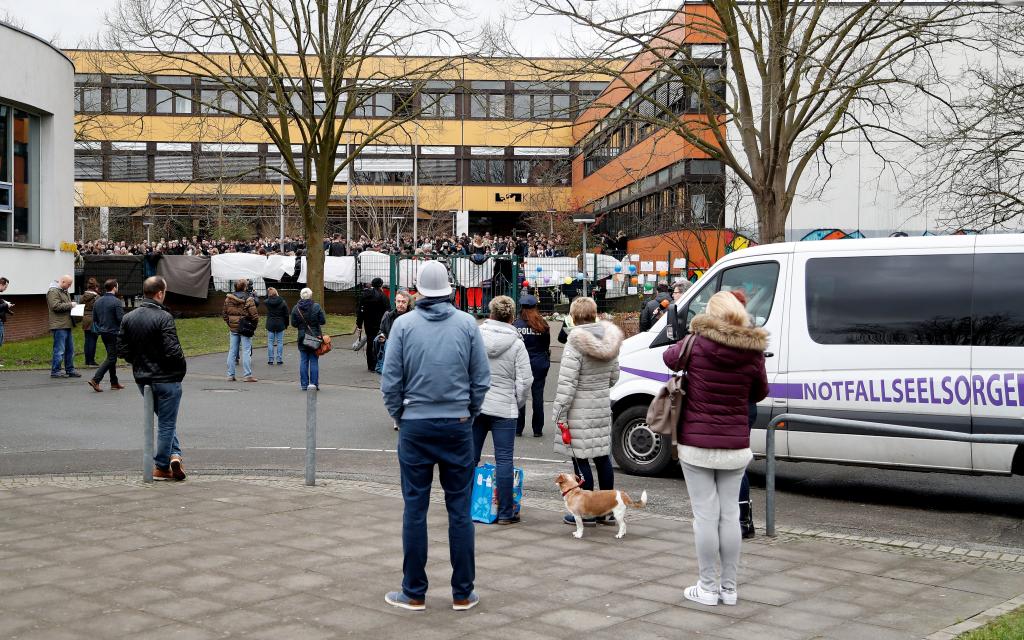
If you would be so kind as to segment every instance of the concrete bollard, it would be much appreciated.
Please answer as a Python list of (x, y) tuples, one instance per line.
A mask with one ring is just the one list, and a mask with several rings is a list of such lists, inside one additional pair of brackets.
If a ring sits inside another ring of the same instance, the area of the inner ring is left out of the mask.
[(144, 406), (143, 427), (144, 431), (142, 468), (143, 472), (143, 481), (147, 483), (153, 483), (153, 472), (154, 464), (153, 460), (154, 452), (154, 400), (152, 386), (146, 385), (143, 390), (144, 400)]
[(776, 428), (777, 424), (774, 419), (768, 426), (766, 434), (766, 496), (765, 500), (766, 514), (765, 520), (766, 524), (766, 535), (769, 537), (775, 537), (776, 533), (775, 528), (775, 489), (776, 473), (775, 442)]
[(306, 435), (305, 478), (305, 482), (306, 486), (314, 486), (316, 479), (316, 441), (317, 419), (317, 387), (310, 385), (307, 390)]

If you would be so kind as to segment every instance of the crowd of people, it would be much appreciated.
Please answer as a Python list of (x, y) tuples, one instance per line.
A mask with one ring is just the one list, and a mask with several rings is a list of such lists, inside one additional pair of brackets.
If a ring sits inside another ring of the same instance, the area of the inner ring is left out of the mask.
[[(537, 311), (537, 298), (524, 291), (519, 303), (504, 295), (489, 300), (489, 318), (481, 325), (455, 308), (448, 270), (440, 261), (427, 260), (417, 272), (417, 297), (398, 291), (393, 309), (378, 280), (361, 297), (356, 324), (367, 339), (366, 367), (380, 373), (384, 405), (399, 433), (398, 453), (405, 509), (403, 524), (404, 574), (401, 589), (386, 594), (387, 604), (416, 611), (426, 607), (427, 513), (435, 467), (439, 467), (448, 512), (453, 609), (464, 610), (476, 606), (474, 529), (471, 507), (474, 478), (488, 433), (494, 444), (498, 526), (521, 523), (520, 506), (513, 491), (515, 437), (524, 435), (528, 411), (534, 437), (545, 435), (544, 386), (551, 363), (551, 326)], [(677, 425), (679, 457), (693, 511), (698, 580), (682, 592), (685, 598), (706, 606), (737, 604), (737, 575), (741, 540), (754, 532), (745, 490), (745, 470), (752, 458), (750, 446), (751, 408), (768, 394), (764, 356), (768, 333), (754, 326), (741, 290), (715, 293), (690, 324), (691, 333), (663, 353), (666, 367), (687, 373), (687, 407)], [(612, 420), (609, 395), (619, 376), (618, 358), (624, 335), (614, 324), (600, 319), (594, 298), (577, 296), (557, 340), (564, 343), (551, 418), (554, 450), (572, 461), (574, 475), (562, 474), (559, 480), (568, 513), (561, 518), (581, 535), (585, 526), (619, 525), (619, 538), (624, 534), (623, 504), (635, 504), (626, 494), (615, 493), (615, 500), (585, 500), (574, 492), (614, 491), (615, 479), (611, 459)], [(88, 330), (101, 338), (109, 356), (88, 382), (96, 392), (108, 371), (112, 389), (119, 390), (116, 357), (129, 361), (137, 387), (152, 386), (159, 431), (154, 458), (153, 478), (180, 481), (187, 477), (176, 427), (186, 365), (173, 318), (163, 304), (167, 283), (156, 275), (143, 282), (144, 303), (125, 314), (115, 279), (104, 282), (101, 293), (93, 280), (84, 295)], [(297, 329), (300, 389), (320, 388), (318, 357), (324, 353), (326, 314), (306, 288), (292, 310), (273, 288), (264, 301), (253, 295), (247, 280), (240, 279), (225, 300), (222, 315), (228, 331), (227, 379), (236, 381), (236, 358), (241, 364), (245, 382), (257, 382), (252, 369), (252, 336), (262, 318), (268, 331), (267, 366), (283, 365), (282, 334), (288, 325)], [(52, 378), (82, 377), (73, 365), (71, 276), (55, 280), (47, 295), (53, 341)], [(682, 282), (661, 289), (645, 310), (645, 320), (650, 323), (690, 285)]]
[[(400, 238), (370, 238), (364, 234), (347, 241), (343, 234), (335, 234), (323, 240), (323, 249), (327, 255), (336, 257), (355, 256), (365, 251), (372, 251), (389, 254), (432, 256), (513, 255), (521, 257), (562, 257), (567, 255), (567, 241), (561, 234), (523, 233), (502, 235), (488, 233), (474, 234), (423, 236), (414, 241), (408, 234)], [(193, 236), (176, 239), (159, 238), (156, 242), (129, 243), (124, 241), (98, 240), (78, 243), (78, 252), (83, 255), (171, 255), (208, 256), (232, 253), (249, 253), (263, 255), (306, 255), (307, 243), (302, 236), (279, 238), (260, 238), (247, 240), (205, 239)], [(614, 238), (606, 234), (596, 234), (592, 240), (590, 248), (600, 248), (608, 253), (625, 252), (625, 236), (621, 233)]]

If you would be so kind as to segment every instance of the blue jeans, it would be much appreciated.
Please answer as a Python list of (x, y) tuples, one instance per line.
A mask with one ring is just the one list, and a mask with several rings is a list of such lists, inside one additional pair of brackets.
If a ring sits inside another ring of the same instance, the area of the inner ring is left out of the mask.
[(377, 350), (377, 358), (376, 363), (375, 372), (381, 375), (383, 370), (386, 342), (383, 343), (378, 343)]
[(300, 361), (299, 373), (300, 379), (300, 387), (305, 391), (310, 383), (319, 388), (319, 378), (318, 355), (314, 352), (299, 349)]
[(428, 539), (427, 518), (434, 467), (439, 467), (439, 479), (444, 492), (449, 524), (448, 531), (452, 577), (451, 582), (453, 599), (466, 599), (473, 591), (475, 576), (475, 534), (471, 514), (471, 496), (474, 465), (472, 427), (469, 420), (449, 419), (404, 420), (400, 421), (398, 451), (402, 489), (405, 506), (403, 517), (403, 593), (411, 599), (424, 600), (428, 585), (426, 570)]
[[(538, 368), (531, 369), (534, 379), (531, 387), (532, 409), (532, 430), (535, 435), (541, 435), (543, 430), (544, 422), (544, 390), (549, 367)], [(516, 428), (516, 434), (520, 435), (524, 432), (526, 420), (526, 408), (524, 404), (519, 411)]]
[(234, 332), (230, 332), (230, 345), (227, 360), (227, 375), (234, 378), (236, 371), (236, 366), (235, 362), (241, 348), (241, 361), (243, 369), (243, 375), (247, 377), (252, 376), (251, 345), (251, 337), (243, 336)]
[(268, 364), (276, 362), (283, 362), (283, 348), (284, 330), (280, 331), (268, 332), (268, 339), (267, 356)]
[[(176, 432), (176, 421), (182, 393), (181, 383), (152, 383), (154, 402), (154, 409), (158, 422), (158, 430), (154, 456), (154, 463), (156, 467), (165, 470), (169, 469), (171, 456), (182, 454)], [(139, 391), (144, 394), (144, 385), (138, 384)]]
[(491, 431), (496, 463), (496, 476), (498, 495), (498, 519), (503, 520), (514, 518), (515, 506), (513, 496), (514, 471), (513, 466), (513, 455), (517, 418), (503, 418), (482, 414), (475, 419), (473, 426), (473, 439), (475, 451), (475, 463), (479, 465), (483, 446), (487, 433)]
[(84, 330), (84, 354), (86, 363), (95, 363), (98, 335), (91, 330)]
[(70, 373), (74, 371), (74, 366), (73, 362), (74, 354), (74, 343), (72, 329), (57, 329), (52, 331), (53, 337), (53, 344), (51, 368), (51, 375), (57, 375), (61, 373), (61, 366), (62, 360), (66, 372)]
[(1, 320), (0, 323), (0, 346), (4, 345), (3, 344), (4, 338), (4, 324)]

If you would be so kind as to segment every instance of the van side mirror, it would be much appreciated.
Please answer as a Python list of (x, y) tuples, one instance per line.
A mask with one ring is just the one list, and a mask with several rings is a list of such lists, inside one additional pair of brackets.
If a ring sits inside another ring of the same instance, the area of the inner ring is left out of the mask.
[(650, 346), (652, 348), (672, 345), (682, 339), (687, 333), (687, 328), (685, 319), (685, 315), (680, 315), (675, 304), (670, 304), (667, 310), (666, 319), (666, 323), (663, 329), (653, 341)]

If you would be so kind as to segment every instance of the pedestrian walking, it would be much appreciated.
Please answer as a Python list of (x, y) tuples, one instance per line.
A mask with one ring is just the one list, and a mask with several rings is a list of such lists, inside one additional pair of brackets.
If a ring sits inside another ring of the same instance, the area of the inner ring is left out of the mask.
[(252, 369), (252, 337), (257, 327), (259, 317), (255, 297), (247, 291), (248, 283), (247, 279), (240, 279), (235, 282), (234, 291), (225, 297), (222, 316), (229, 329), (229, 352), (227, 358), (227, 377), (229, 381), (236, 381), (236, 360), (240, 354), (245, 382), (257, 382)]
[[(520, 297), (521, 314), (513, 325), (522, 336), (529, 358), (533, 380), (530, 391), (532, 402), (532, 413), (531, 424), (533, 437), (542, 437), (545, 416), (544, 409), (544, 391), (550, 364), (550, 352), (551, 332), (549, 324), (538, 312), (538, 301), (535, 296), (527, 294)], [(524, 401), (517, 418), (516, 435), (520, 436), (524, 433), (526, 421), (526, 405)]]
[(378, 333), (383, 316), (390, 308), (390, 303), (387, 296), (382, 291), (383, 282), (382, 278), (374, 278), (371, 282), (371, 287), (362, 293), (357, 309), (356, 320), (356, 328), (360, 333), (360, 337), (365, 336), (367, 340), (366, 348), (366, 358), (368, 371), (376, 371), (377, 350), (374, 340)]
[(117, 377), (116, 365), (118, 349), (117, 339), (124, 314), (124, 306), (118, 295), (118, 282), (114, 279), (108, 279), (104, 284), (104, 294), (94, 304), (92, 315), (92, 331), (102, 340), (106, 353), (106, 359), (100, 365), (88, 383), (97, 392), (102, 392), (101, 383), (108, 370), (110, 377), (110, 388), (115, 391), (124, 389)]
[(403, 580), (401, 590), (387, 593), (385, 599), (389, 605), (412, 610), (424, 610), (428, 582), (425, 569), (427, 558), (427, 513), (435, 465), (445, 494), (452, 575), (452, 608), (467, 611), (480, 601), (473, 590), (475, 577), (474, 529), (470, 512), (474, 457), (472, 423), (481, 410), (490, 382), (489, 367), (482, 336), (474, 318), (451, 305), (452, 289), (445, 266), (438, 261), (424, 261), (420, 267), (416, 287), (422, 297), (414, 309), (395, 320), (389, 336), (381, 386), (385, 405), (392, 418), (400, 423), (398, 454), (404, 503), (403, 528)]
[(376, 373), (382, 373), (387, 338), (390, 332), (395, 319), (411, 310), (415, 306), (415, 302), (411, 294), (407, 291), (403, 290), (396, 293), (395, 302), (395, 309), (389, 311), (383, 316), (375, 342), (378, 350), (376, 365)]
[[(704, 605), (737, 604), (737, 573), (741, 543), (738, 497), (744, 472), (752, 457), (748, 424), (749, 404), (763, 399), (769, 391), (763, 353), (767, 346), (767, 331), (753, 326), (744, 306), (731, 292), (723, 291), (711, 296), (704, 312), (694, 317), (689, 330), (696, 335), (687, 366), (687, 407), (683, 415), (679, 438), (678, 453), (693, 511), (693, 526), (699, 571), (698, 583), (684, 590), (685, 598)], [(683, 340), (664, 351), (663, 360), (672, 371), (682, 368)]]
[(94, 304), (101, 296), (98, 283), (95, 277), (89, 277), (86, 284), (86, 289), (79, 302), (84, 305), (82, 325), (84, 336), (84, 350), (85, 366), (99, 366), (95, 359), (98, 339), (98, 334), (93, 331), (93, 314)]
[(516, 320), (514, 300), (507, 296), (498, 296), (489, 303), (490, 317), (480, 326), (491, 375), (491, 385), (485, 396), (480, 415), (476, 416), (473, 425), (473, 437), (475, 452), (475, 464), (479, 465), (484, 441), (489, 431), (494, 449), (498, 498), (497, 525), (508, 525), (520, 522), (513, 499), (514, 470), (513, 465), (515, 434), (519, 415), (533, 380), (529, 356), (522, 337), (512, 323)]
[(181, 383), (186, 374), (187, 365), (176, 331), (174, 319), (163, 303), (166, 296), (166, 282), (161, 276), (152, 276), (143, 282), (144, 299), (140, 306), (124, 316), (117, 341), (118, 355), (132, 365), (134, 379), (142, 394), (146, 385), (151, 386), (154, 402), (154, 409), (158, 422), (158, 433), (154, 457), (153, 479), (183, 481), (186, 477), (177, 430), (177, 417), (182, 394)]
[[(75, 306), (70, 297), (69, 290), (73, 283), (73, 278), (69, 275), (65, 275), (51, 284), (46, 296), (48, 311), (48, 324), (53, 337), (51, 368), (50, 378), (80, 378), (81, 374), (74, 368), (74, 348), (73, 329), (74, 325), (71, 315), (71, 311)], [(63, 362), (64, 374), (60, 371)]]
[[(611, 413), (610, 390), (619, 378), (618, 354), (623, 340), (622, 331), (609, 322), (597, 320), (597, 304), (591, 297), (577, 297), (570, 306), (573, 328), (569, 333), (562, 357), (553, 409), (555, 425), (564, 424), (569, 433), (570, 444), (565, 444), (559, 432), (555, 442), (554, 451), (571, 457), (575, 473), (583, 479), (582, 490), (594, 490), (594, 476), (589, 463), (592, 458), (596, 470), (598, 484), (601, 490), (614, 489), (614, 475), (610, 458), (611, 446)], [(613, 516), (584, 520), (584, 525), (603, 524), (615, 524)], [(562, 521), (576, 527), (576, 520), (572, 514), (566, 514)]]
[(299, 378), (300, 388), (305, 392), (311, 384), (314, 388), (319, 389), (319, 372), (318, 355), (315, 348), (305, 345), (303, 339), (306, 334), (317, 337), (322, 337), (322, 327), (326, 322), (326, 318), (321, 306), (312, 300), (312, 290), (304, 287), (300, 292), (300, 301), (293, 309), (291, 313), (291, 323), (298, 331), (298, 349), (300, 358), (299, 369)]
[[(10, 315), (14, 314), (13, 308), (16, 304), (0, 298), (0, 347), (2, 347), (4, 340), (4, 333), (5, 325)], [(5, 277), (0, 277), (0, 293), (6, 292), (10, 281)], [(5, 366), (0, 362), (0, 367)]]
[(289, 325), (289, 309), (286, 301), (279, 294), (276, 288), (271, 287), (267, 289), (268, 296), (265, 301), (266, 309), (266, 329), (268, 334), (267, 355), (267, 365), (283, 365), (283, 350), (284, 332)]

